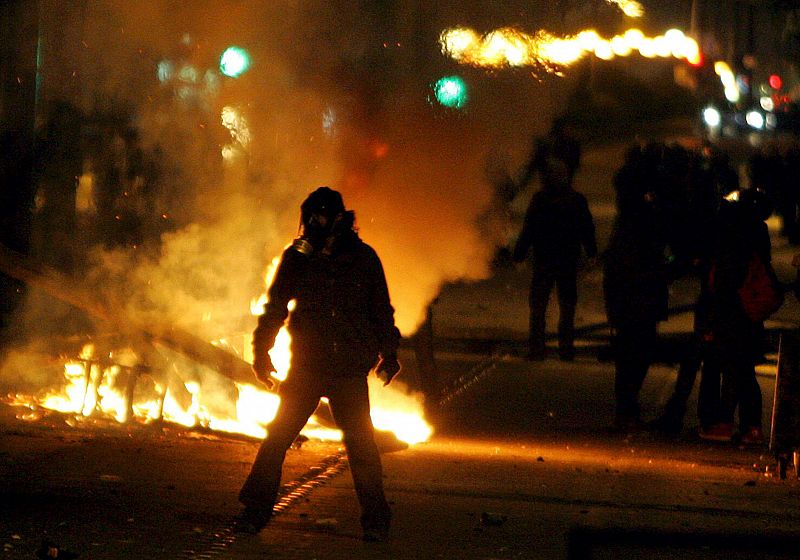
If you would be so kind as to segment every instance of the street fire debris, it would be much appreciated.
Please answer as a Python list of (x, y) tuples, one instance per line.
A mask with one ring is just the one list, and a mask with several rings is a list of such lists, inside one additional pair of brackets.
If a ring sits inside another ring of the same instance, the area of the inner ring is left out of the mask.
[[(274, 417), (279, 401), (277, 394), (257, 388), (249, 364), (234, 354), (172, 325), (139, 324), (125, 313), (124, 306), (112, 304), (89, 292), (76, 281), (54, 270), (44, 267), (5, 247), (0, 246), (0, 270), (83, 311), (114, 335), (86, 337), (79, 349), (75, 340), (66, 344), (66, 356), (58, 352), (63, 362), (63, 379), (58, 388), (49, 390), (42, 396), (10, 395), (4, 399), (8, 404), (26, 407), (29, 411), (20, 417), (33, 421), (41, 416), (40, 408), (83, 417), (103, 417), (122, 423), (137, 421), (156, 425), (166, 422), (263, 439), (267, 434), (266, 426)], [(421, 403), (414, 397), (394, 388), (374, 392), (373, 422), (378, 430), (392, 432), (392, 438), (382, 437), (383, 448), (403, 448), (396, 442), (415, 443), (427, 440), (432, 430), (424, 420)], [(304, 430), (304, 437), (326, 440), (341, 440), (341, 433), (336, 428), (324, 402)], [(287, 368), (290, 356), (284, 360)], [(284, 349), (288, 354), (288, 340)]]

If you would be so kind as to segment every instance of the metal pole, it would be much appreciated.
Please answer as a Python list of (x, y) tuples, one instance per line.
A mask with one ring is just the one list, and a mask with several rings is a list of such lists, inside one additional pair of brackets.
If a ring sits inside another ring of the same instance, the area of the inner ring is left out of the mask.
[(692, 0), (691, 5), (690, 13), (690, 17), (689, 36), (697, 40), (699, 37), (699, 15), (700, 5), (699, 7), (700, 0)]

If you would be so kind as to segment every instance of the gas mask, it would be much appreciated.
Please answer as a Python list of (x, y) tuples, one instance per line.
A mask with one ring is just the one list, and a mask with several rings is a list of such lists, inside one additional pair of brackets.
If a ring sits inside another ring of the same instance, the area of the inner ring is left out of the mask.
[(341, 196), (338, 192), (326, 187), (320, 187), (309, 195), (301, 206), (301, 221), (300, 236), (294, 241), (292, 248), (305, 255), (309, 255), (317, 251), (326, 249), (330, 239), (336, 237), (342, 228), (342, 218), (345, 211)]
[(337, 226), (341, 220), (341, 214), (332, 217), (315, 212), (308, 215), (302, 215), (301, 234), (293, 243), (293, 248), (306, 255), (325, 248), (330, 238), (335, 237), (339, 229)]

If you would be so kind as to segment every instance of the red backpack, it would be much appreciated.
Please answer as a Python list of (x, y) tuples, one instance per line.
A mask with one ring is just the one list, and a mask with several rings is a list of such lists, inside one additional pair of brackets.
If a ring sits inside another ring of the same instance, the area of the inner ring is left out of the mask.
[(757, 252), (754, 252), (750, 260), (744, 282), (738, 291), (743, 308), (748, 317), (755, 322), (760, 322), (766, 320), (782, 306), (784, 295), (774, 271), (770, 265), (764, 262)]
[[(770, 264), (765, 263), (758, 253), (754, 252), (751, 256), (743, 282), (738, 291), (739, 298), (743, 309), (748, 318), (754, 322), (761, 322), (767, 319), (780, 308), (784, 300), (784, 294), (775, 273)], [(710, 289), (714, 291), (714, 279), (716, 266), (713, 262), (708, 276)]]

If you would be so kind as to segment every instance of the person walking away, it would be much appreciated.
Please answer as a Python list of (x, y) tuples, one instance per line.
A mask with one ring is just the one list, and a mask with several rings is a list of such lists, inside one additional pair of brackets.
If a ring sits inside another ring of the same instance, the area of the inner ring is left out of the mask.
[[(258, 532), (269, 520), (277, 497), (285, 454), (317, 406), (321, 396), (327, 396), (335, 422), (341, 430), (360, 507), (364, 540), (384, 540), (388, 536), (391, 514), (384, 492), (381, 460), (373, 435), (366, 375), (374, 368), (387, 385), (400, 369), (397, 354), (399, 336), (381, 262), (375, 251), (360, 239), (354, 226), (355, 213), (345, 209), (341, 194), (327, 187), (319, 187), (301, 205), (302, 236), (284, 251), (273, 282), (268, 291), (268, 301), (253, 336), (254, 368), (256, 378), (268, 385), (273, 368), (268, 352), (285, 320), (291, 339), (292, 362), (288, 376), (278, 389), (281, 400), (275, 420), (270, 424), (268, 437), (261, 445), (249, 474), (238, 496), (245, 508), (237, 519), (237, 525), (243, 532)], [(291, 299), (297, 303), (290, 315), (287, 307)]]
[(575, 153), (556, 142), (544, 142), (538, 147), (535, 157), (536, 170), (540, 175), (541, 189), (534, 194), (529, 204), (521, 232), (515, 244), (512, 257), (515, 262), (522, 262), (532, 252), (532, 277), (529, 296), (529, 336), (527, 356), (529, 360), (543, 360), (546, 356), (545, 334), (547, 305), (553, 288), (557, 289), (559, 310), (558, 333), (558, 355), (561, 360), (570, 361), (574, 359), (574, 324), (577, 299), (577, 270), (582, 247), (591, 262), (596, 259), (597, 251), (594, 222), (585, 196), (572, 188), (572, 180), (576, 164)]

